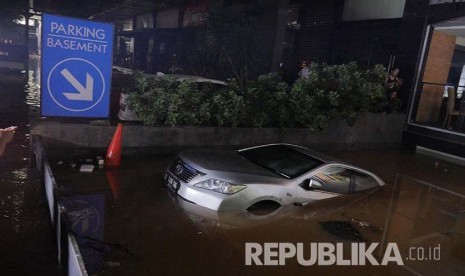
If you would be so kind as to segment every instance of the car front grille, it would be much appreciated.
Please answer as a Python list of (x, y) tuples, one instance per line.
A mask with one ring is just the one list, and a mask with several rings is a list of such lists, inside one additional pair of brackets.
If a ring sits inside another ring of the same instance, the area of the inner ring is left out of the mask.
[(174, 160), (169, 169), (172, 173), (180, 179), (187, 183), (188, 183), (192, 180), (198, 176), (206, 175), (203, 173), (198, 171), (187, 164), (179, 158), (178, 158)]

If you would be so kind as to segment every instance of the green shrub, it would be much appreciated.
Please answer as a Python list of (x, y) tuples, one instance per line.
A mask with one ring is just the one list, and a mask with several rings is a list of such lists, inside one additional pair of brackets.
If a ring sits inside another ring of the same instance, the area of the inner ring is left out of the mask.
[(365, 112), (374, 112), (379, 111), (386, 101), (383, 84), (386, 73), (386, 69), (380, 64), (369, 70), (362, 70), (354, 63), (340, 65), (312, 64), (310, 68), (310, 75), (308, 79), (298, 79), (290, 88), (275, 72), (259, 76), (256, 80), (250, 81), (243, 88), (236, 79), (230, 80), (225, 88), (218, 90), (212, 85), (205, 83), (201, 86), (196, 83), (188, 81), (178, 81), (171, 77), (155, 78), (139, 73), (134, 74), (135, 87), (124, 92), (130, 94), (128, 100), (129, 107), (135, 111), (145, 124), (173, 126), (177, 125), (210, 126), (278, 127), (282, 128), (293, 127), (305, 127), (312, 131), (317, 132), (327, 128), (330, 121), (335, 118), (341, 118), (351, 125), (355, 123), (358, 117)]
[(203, 125), (208, 125), (210, 121), (210, 107), (209, 101), (204, 92), (199, 90), (197, 83), (190, 81), (183, 81), (179, 83), (177, 94), (179, 99), (177, 110), (178, 114), (178, 125), (190, 125), (194, 126)]
[(383, 82), (386, 75), (386, 71), (382, 65), (378, 65), (372, 70), (361, 70), (356, 63), (349, 63), (340, 65), (312, 65), (310, 69), (311, 73), (309, 79), (300, 79), (295, 82), (291, 89), (290, 96), (290, 109), (293, 111), (294, 119), (297, 125), (306, 127), (313, 131), (320, 131), (327, 127), (330, 120), (334, 118), (340, 118), (345, 120), (349, 125), (353, 125), (359, 116), (364, 113), (370, 111), (376, 111), (378, 106), (385, 100)]
[(183, 119), (179, 111), (180, 106), (183, 99), (179, 88), (180, 83), (173, 78), (169, 77), (163, 78), (156, 78), (148, 77), (139, 72), (134, 74), (135, 81), (135, 85), (134, 89), (123, 91), (129, 94), (127, 101), (130, 108), (135, 111), (144, 123), (150, 125), (166, 125), (173, 126), (179, 123), (177, 122)]
[(329, 122), (333, 117), (334, 110), (330, 105), (328, 94), (323, 90), (318, 87), (317, 83), (312, 82), (301, 79), (298, 79), (291, 88), (289, 99), (290, 103), (290, 110), (294, 123), (298, 127), (304, 127), (314, 132), (320, 131), (326, 128)]
[(226, 88), (222, 89), (212, 96), (210, 107), (211, 107), (210, 112), (212, 115), (212, 121), (214, 126), (230, 126), (235, 127), (241, 124), (241, 121), (243, 117), (245, 106), (244, 100), (240, 92), (238, 84), (235, 80), (232, 80)]
[(135, 111), (138, 115), (146, 124), (155, 125), (164, 120), (159, 116), (164, 105), (164, 101), (160, 97), (156, 97), (157, 93), (154, 79), (146, 78), (143, 74), (139, 72), (135, 72), (134, 77), (134, 87), (127, 88), (123, 89), (124, 93), (128, 94), (128, 97), (126, 101), (128, 105), (128, 107)]
[(386, 78), (387, 72), (386, 68), (383, 65), (377, 64), (372, 70), (368, 70), (365, 76), (367, 81), (363, 87), (364, 91), (369, 91), (368, 96), (369, 96), (367, 105), (369, 106), (368, 111), (373, 112), (380, 112), (384, 111), (384, 108), (387, 103), (386, 94), (385, 96), (386, 90), (384, 83)]
[(257, 80), (248, 83), (244, 92), (244, 97), (246, 106), (245, 113), (244, 124), (249, 126), (258, 127), (288, 127), (289, 123), (289, 100), (288, 102), (289, 86), (284, 82), (283, 82), (277, 73), (271, 73), (259, 76)]

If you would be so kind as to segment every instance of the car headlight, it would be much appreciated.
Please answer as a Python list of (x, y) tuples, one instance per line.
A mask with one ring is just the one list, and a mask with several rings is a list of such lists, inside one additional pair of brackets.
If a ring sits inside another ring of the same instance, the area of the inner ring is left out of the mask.
[(233, 194), (238, 192), (246, 188), (246, 185), (238, 185), (234, 184), (224, 181), (212, 178), (207, 180), (194, 184), (195, 187), (201, 188), (221, 193), (226, 194)]

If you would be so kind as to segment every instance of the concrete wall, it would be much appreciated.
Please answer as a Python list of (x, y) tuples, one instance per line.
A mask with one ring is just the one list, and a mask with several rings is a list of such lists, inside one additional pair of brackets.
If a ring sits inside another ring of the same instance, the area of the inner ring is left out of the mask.
[[(305, 129), (231, 128), (201, 127), (151, 127), (140, 125), (123, 125), (123, 154), (130, 155), (134, 154), (173, 153), (185, 148), (206, 147), (221, 147), (238, 148), (246, 146), (280, 142), (297, 144), (311, 147), (322, 150), (327, 149), (346, 149), (369, 148), (396, 147), (400, 146), (405, 122), (405, 114), (367, 114), (358, 120), (353, 127), (348, 126), (345, 122), (337, 120), (333, 121), (328, 129), (318, 134), (313, 134)], [(31, 123), (31, 135), (42, 135), (42, 140), (48, 147), (52, 146), (88, 148), (107, 148), (115, 130), (116, 126), (99, 126), (87, 124), (38, 121)]]

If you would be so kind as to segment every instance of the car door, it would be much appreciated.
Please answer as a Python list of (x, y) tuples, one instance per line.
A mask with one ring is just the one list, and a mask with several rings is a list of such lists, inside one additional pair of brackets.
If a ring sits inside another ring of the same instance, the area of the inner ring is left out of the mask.
[(354, 184), (356, 183), (352, 181), (353, 171), (345, 166), (333, 165), (324, 168), (318, 171), (305, 180), (296, 187), (296, 200), (298, 203), (309, 202), (334, 197), (343, 194), (347, 194), (355, 191)]
[(331, 165), (320, 170), (315, 173), (298, 185), (295, 193), (297, 201), (301, 203), (314, 201), (334, 197), (343, 194), (349, 194), (357, 192), (371, 191), (376, 188), (380, 187), (380, 183), (370, 174), (343, 166), (339, 165)]

